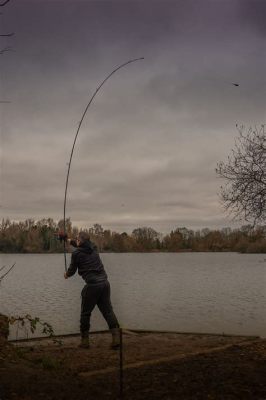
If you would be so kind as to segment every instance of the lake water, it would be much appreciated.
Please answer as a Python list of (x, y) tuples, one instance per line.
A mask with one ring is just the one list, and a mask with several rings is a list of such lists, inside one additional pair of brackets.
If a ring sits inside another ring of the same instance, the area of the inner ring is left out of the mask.
[[(122, 254), (106, 253), (102, 256), (112, 289), (112, 300), (114, 308), (122, 327), (139, 329), (215, 333), (259, 335), (266, 338), (266, 255), (251, 254), (245, 255), (230, 253), (131, 253)], [(79, 331), (80, 292), (83, 286), (83, 281), (77, 274), (69, 280), (63, 279), (64, 263), (62, 254), (43, 255), (37, 254), (1, 254), (0, 259), (0, 266), (17, 264), (2, 282), (0, 289), (0, 312), (9, 315), (23, 315), (28, 313), (52, 324), (56, 334), (75, 333)], [(92, 321), (92, 331), (106, 329), (106, 324), (98, 310), (94, 310)], [(18, 331), (18, 337), (25, 337), (25, 331)], [(16, 334), (13, 329), (12, 338)]]

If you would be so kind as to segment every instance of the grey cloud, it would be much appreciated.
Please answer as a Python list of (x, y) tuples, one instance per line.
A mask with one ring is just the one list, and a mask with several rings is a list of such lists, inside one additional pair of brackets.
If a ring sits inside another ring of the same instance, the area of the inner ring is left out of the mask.
[[(1, 134), (4, 197), (2, 215), (17, 219), (50, 216), (56, 219), (62, 218), (63, 198), (67, 164), (78, 123), (86, 104), (99, 83), (119, 63), (138, 56), (145, 56), (145, 60), (120, 71), (99, 92), (86, 117), (77, 141), (70, 176), (67, 207), (67, 213), (76, 224), (83, 226), (98, 222), (111, 229), (128, 230), (140, 225), (151, 225), (161, 232), (178, 225), (195, 227), (228, 225), (228, 221), (222, 211), (217, 194), (221, 182), (216, 179), (214, 170), (217, 162), (225, 158), (233, 145), (236, 134), (235, 123), (258, 124), (265, 116), (265, 93), (260, 85), (266, 68), (262, 56), (251, 52), (263, 46), (264, 40), (243, 25), (243, 15), (239, 15), (238, 1), (224, 2), (166, 1), (153, 3), (152, 9), (149, 2), (69, 2), (62, 2), (34, 2), (14, 3), (5, 15), (6, 24), (16, 26), (15, 52), (2, 59), (2, 86), (5, 96), (11, 97), (12, 103), (2, 109)], [(241, 86), (236, 88), (229, 83), (239, 79)]]
[(159, 206), (173, 208), (171, 207), (178, 209), (179, 207), (183, 207), (187, 209), (192, 209), (196, 208), (196, 204), (191, 202), (192, 201), (166, 201), (164, 202), (159, 202), (157, 205)]
[[(253, 28), (253, 30), (265, 38), (266, 32), (265, 17), (266, 19), (266, 4), (264, 0), (252, 0), (254, 1), (242, 0), (244, 1), (239, 0), (239, 8), (241, 15), (243, 24), (249, 24), (249, 26)], [(264, 55), (265, 57), (265, 52)]]

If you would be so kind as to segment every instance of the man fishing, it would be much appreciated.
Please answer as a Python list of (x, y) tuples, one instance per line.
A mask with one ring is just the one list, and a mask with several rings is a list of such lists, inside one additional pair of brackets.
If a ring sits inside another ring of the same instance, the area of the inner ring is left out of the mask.
[(86, 284), (82, 290), (81, 295), (82, 299), (81, 304), (80, 326), (81, 340), (80, 347), (86, 348), (90, 347), (89, 339), (90, 321), (91, 313), (96, 305), (97, 305), (107, 323), (112, 334), (112, 343), (111, 347), (114, 349), (119, 348), (120, 344), (119, 325), (118, 321), (112, 307), (110, 296), (110, 284), (102, 262), (98, 253), (97, 248), (90, 240), (90, 238), (87, 232), (81, 231), (75, 241), (70, 239), (67, 240), (72, 246), (76, 247), (72, 254), (70, 266), (63, 276), (67, 279), (75, 274), (77, 270), (79, 274), (84, 280)]

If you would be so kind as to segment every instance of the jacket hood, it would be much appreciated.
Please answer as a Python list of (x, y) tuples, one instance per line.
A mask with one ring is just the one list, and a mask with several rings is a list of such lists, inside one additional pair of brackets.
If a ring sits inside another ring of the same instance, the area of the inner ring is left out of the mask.
[(78, 248), (79, 250), (85, 253), (91, 254), (96, 248), (96, 246), (90, 241), (86, 241), (82, 243), (78, 246)]

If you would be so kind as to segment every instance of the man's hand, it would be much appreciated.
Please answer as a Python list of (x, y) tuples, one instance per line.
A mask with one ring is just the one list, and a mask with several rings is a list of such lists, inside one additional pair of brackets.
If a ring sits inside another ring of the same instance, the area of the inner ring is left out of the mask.
[(67, 274), (67, 272), (64, 273), (64, 278), (67, 279), (69, 278)]
[(66, 233), (62, 232), (58, 232), (54, 233), (54, 235), (58, 241), (59, 240), (61, 243), (62, 241), (67, 242), (68, 236)]

